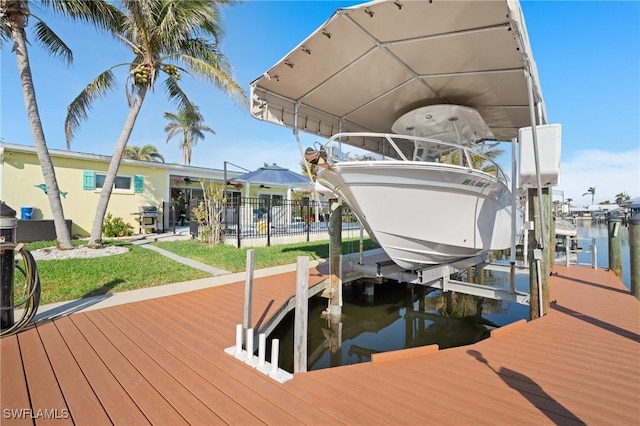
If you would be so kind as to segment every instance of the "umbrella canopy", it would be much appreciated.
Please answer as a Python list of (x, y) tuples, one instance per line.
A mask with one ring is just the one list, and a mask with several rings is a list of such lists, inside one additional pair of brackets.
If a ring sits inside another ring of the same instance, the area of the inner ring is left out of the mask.
[(274, 165), (262, 167), (254, 171), (236, 177), (235, 180), (250, 183), (254, 183), (276, 185), (289, 186), (293, 185), (300, 186), (308, 186), (311, 184), (309, 179), (304, 176), (277, 165), (278, 164), (272, 164)]

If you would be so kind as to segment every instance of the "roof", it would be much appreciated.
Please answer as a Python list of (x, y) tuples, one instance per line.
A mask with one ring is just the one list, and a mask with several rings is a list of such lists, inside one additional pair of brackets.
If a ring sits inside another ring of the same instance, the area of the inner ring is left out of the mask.
[(635, 209), (640, 208), (640, 195), (639, 197), (635, 197), (628, 200), (627, 199), (626, 205), (628, 208), (632, 208)]
[[(141, 167), (167, 169), (171, 174), (183, 175), (196, 178), (223, 179), (224, 170), (171, 163), (167, 163), (135, 160), (124, 158), (121, 163)], [(50, 156), (108, 163), (111, 161), (111, 156), (64, 150), (48, 149)], [(30, 153), (36, 155), (35, 147), (26, 145), (4, 143), (0, 142), (0, 150), (8, 150), (16, 152)], [(241, 172), (231, 171), (227, 171), (228, 179), (241, 175)], [(0, 163), (4, 162), (0, 154)]]
[[(251, 114), (255, 118), (325, 137), (341, 132), (366, 132), (389, 133), (395, 120), (405, 113), (419, 107), (437, 104), (455, 104), (472, 107), (480, 113), (497, 139), (510, 140), (518, 136), (518, 128), (531, 126), (527, 74), (531, 74), (535, 103), (539, 104), (540, 124), (547, 124), (545, 106), (521, 8), (517, 0), (485, 1), (407, 1), (381, 0), (338, 10), (327, 21), (275, 65), (251, 83)], [(357, 146), (358, 141), (352, 140), (347, 142)]]

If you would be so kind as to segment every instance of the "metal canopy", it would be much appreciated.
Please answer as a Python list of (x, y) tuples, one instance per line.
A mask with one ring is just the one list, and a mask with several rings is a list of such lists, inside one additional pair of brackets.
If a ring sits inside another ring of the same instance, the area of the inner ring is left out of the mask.
[[(510, 140), (517, 137), (519, 128), (532, 125), (527, 80), (531, 73), (534, 101), (538, 107), (539, 125), (547, 122), (541, 89), (520, 6), (517, 0), (487, 1), (401, 1), (383, 0), (337, 10), (331, 18), (274, 66), (251, 83), (251, 114), (255, 118), (313, 134), (327, 137), (340, 132), (367, 132), (390, 133), (393, 122), (407, 112), (422, 106), (437, 104), (456, 104), (472, 107), (478, 111), (498, 140)], [(346, 142), (376, 150), (376, 145), (355, 138)]]

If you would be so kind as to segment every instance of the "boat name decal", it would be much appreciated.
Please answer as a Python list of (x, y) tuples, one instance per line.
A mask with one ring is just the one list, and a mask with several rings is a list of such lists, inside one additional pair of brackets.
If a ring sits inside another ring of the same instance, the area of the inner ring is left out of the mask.
[(471, 179), (467, 179), (462, 182), (463, 185), (467, 185), (474, 186), (482, 188), (488, 185), (488, 183), (486, 182), (476, 181)]

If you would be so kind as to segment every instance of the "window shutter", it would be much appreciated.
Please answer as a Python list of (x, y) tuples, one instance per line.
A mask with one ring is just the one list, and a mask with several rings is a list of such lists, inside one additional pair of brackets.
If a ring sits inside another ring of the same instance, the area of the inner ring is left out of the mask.
[(85, 171), (87, 170), (83, 171), (83, 190), (94, 190), (95, 188), (95, 173), (92, 171)]
[(143, 193), (144, 181), (144, 177), (141, 175), (135, 175), (134, 178), (134, 193)]

